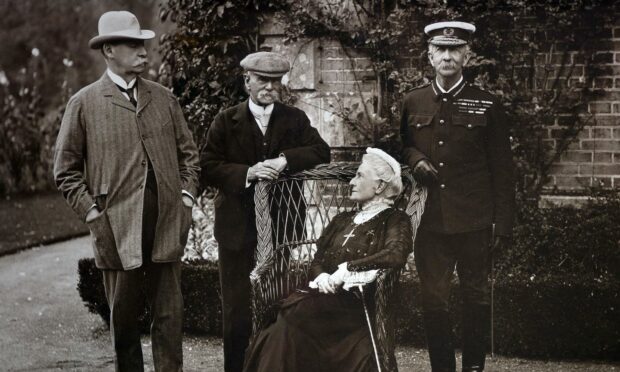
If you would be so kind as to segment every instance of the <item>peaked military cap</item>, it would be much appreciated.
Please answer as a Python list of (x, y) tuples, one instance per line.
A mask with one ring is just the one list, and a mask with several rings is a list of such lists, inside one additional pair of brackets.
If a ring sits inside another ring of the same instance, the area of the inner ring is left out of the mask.
[(290, 65), (287, 59), (283, 56), (277, 53), (261, 51), (247, 55), (240, 63), (241, 68), (242, 67), (247, 71), (255, 73), (259, 75), (270, 77), (280, 77), (287, 73), (290, 69)]
[(455, 46), (464, 45), (468, 43), (472, 34), (475, 32), (476, 28), (473, 24), (457, 21), (449, 21), (447, 22), (439, 22), (428, 25), (425, 27), (424, 31), (429, 37), (428, 41), (430, 44), (444, 46)]

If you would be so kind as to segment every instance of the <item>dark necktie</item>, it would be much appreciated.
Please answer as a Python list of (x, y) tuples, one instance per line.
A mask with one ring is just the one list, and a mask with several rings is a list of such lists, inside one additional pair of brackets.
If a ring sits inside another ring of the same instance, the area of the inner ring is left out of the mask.
[(117, 86), (120, 91), (125, 93), (129, 96), (129, 100), (134, 107), (138, 106), (137, 105), (137, 102), (133, 94), (134, 90), (133, 87), (128, 89), (126, 89), (118, 85)]

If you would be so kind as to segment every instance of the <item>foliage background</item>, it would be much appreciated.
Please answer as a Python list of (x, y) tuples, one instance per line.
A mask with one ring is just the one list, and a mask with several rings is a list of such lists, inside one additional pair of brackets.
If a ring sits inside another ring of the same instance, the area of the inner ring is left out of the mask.
[[(70, 96), (82, 87), (96, 80), (104, 72), (105, 64), (99, 53), (88, 48), (88, 40), (97, 34), (97, 23), (100, 15), (106, 11), (126, 9), (137, 15), (143, 28), (153, 29), (160, 34), (170, 26), (160, 23), (157, 18), (158, 0), (2, 0), (0, 4), (0, 12), (3, 16), (0, 27), (0, 195), (35, 192), (55, 189), (52, 177), (53, 148), (66, 102)], [(155, 78), (159, 59), (158, 55), (153, 55), (149, 76)]]
[[(285, 42), (313, 39), (338, 41), (347, 54), (360, 50), (370, 56), (378, 93), (370, 104), (337, 105), (332, 110), (366, 142), (359, 145), (374, 144), (397, 154), (400, 100), (407, 91), (430, 80), (433, 74), (426, 59), (422, 29), (424, 25), (438, 19), (462, 19), (475, 23), (479, 30), (473, 41), (474, 58), (466, 70), (466, 78), (500, 97), (513, 121), (513, 146), (519, 174), (518, 193), (524, 198), (537, 198), (546, 184), (553, 164), (574, 140), (585, 125), (595, 125), (595, 117), (587, 112), (587, 104), (604, 93), (603, 89), (592, 89), (595, 77), (610, 72), (597, 53), (603, 43), (602, 36), (610, 31), (603, 26), (613, 21), (613, 6), (604, 1), (449, 1), (350, 0), (346, 1), (318, 1), (308, 0), (196, 1), (172, 0), (163, 8), (162, 19), (174, 19), (178, 27), (163, 39), (164, 69), (169, 72), (166, 76), (185, 106), (199, 144), (216, 112), (247, 97), (241, 85), (238, 61), (248, 53), (258, 50), (265, 37), (258, 30), (265, 18), (274, 15), (285, 26)], [(359, 101), (365, 101), (362, 92), (357, 91)], [(556, 140), (548, 141), (551, 129)]]

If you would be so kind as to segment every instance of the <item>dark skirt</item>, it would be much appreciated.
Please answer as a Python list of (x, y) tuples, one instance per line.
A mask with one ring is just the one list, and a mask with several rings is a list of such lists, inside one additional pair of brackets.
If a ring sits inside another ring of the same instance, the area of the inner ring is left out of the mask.
[(372, 372), (376, 371), (376, 363), (362, 301), (356, 295), (344, 291), (334, 295), (321, 294), (315, 291), (305, 293), (295, 293), (284, 301), (276, 321), (260, 333), (254, 343), (249, 346), (246, 355), (244, 372)]

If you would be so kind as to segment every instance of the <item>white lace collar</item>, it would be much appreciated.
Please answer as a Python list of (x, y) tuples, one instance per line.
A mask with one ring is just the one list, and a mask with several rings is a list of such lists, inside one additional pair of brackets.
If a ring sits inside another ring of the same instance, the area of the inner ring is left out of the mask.
[(362, 206), (362, 208), (354, 217), (353, 222), (357, 225), (364, 223), (371, 219), (379, 213), (388, 208), (390, 208), (393, 203), (387, 199), (379, 199), (368, 202)]

